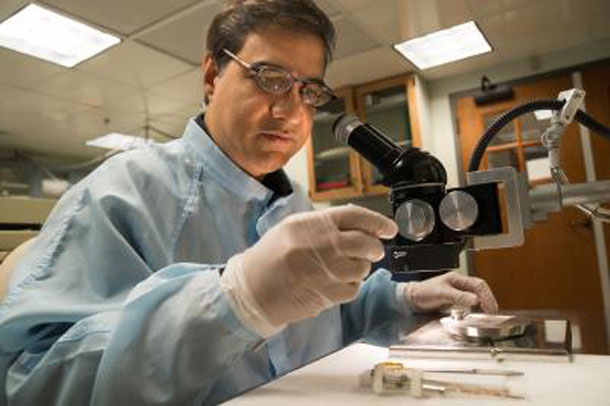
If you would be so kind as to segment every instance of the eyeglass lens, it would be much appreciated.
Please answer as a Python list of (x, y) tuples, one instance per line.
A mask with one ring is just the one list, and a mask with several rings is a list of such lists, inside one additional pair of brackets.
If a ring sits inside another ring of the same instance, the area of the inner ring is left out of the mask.
[[(265, 91), (270, 93), (279, 95), (284, 94), (290, 90), (294, 84), (294, 80), (288, 72), (270, 67), (259, 67), (256, 73), (257, 84)], [(305, 103), (314, 107), (320, 107), (329, 101), (331, 97), (319, 82), (312, 81), (303, 81), (300, 91)]]

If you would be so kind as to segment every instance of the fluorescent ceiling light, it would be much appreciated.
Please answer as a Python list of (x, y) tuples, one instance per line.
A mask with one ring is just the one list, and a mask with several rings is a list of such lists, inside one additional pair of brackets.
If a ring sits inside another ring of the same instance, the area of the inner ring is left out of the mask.
[(427, 35), (409, 40), (399, 44), (395, 44), (394, 48), (419, 69), (423, 70), (470, 57), (473, 56), (491, 52), (492, 48), (474, 22), (471, 21), (463, 24), (446, 29), (434, 32)]
[(540, 121), (549, 120), (552, 118), (553, 112), (552, 110), (535, 110), (534, 113), (536, 119)]
[(111, 133), (86, 141), (85, 145), (108, 149), (113, 149), (126, 150), (141, 147), (147, 144), (152, 144), (153, 140), (147, 140), (141, 137), (131, 135), (127, 135), (119, 133)]
[(66, 17), (50, 11), (34, 4), (30, 4), (17, 13), (0, 24), (0, 45), (7, 48), (39, 58), (70, 68), (87, 59), (120, 42), (119, 38), (103, 32)]

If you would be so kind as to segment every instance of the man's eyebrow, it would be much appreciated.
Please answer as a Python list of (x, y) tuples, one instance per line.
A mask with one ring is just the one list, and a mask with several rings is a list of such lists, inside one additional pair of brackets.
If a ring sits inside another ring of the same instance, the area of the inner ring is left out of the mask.
[[(263, 60), (255, 62), (250, 65), (253, 69), (257, 68), (261, 66), (266, 66), (275, 68), (280, 69), (289, 72), (291, 71), (284, 66), (271, 62)], [(306, 80), (314, 81), (318, 81), (324, 84), (324, 80), (322, 76), (300, 76), (296, 77), (295, 75), (295, 78)]]

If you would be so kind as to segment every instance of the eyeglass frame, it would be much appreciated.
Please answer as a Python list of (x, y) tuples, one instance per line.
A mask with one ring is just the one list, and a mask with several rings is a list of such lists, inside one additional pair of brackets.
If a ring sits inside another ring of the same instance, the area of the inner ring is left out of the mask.
[[(307, 84), (317, 84), (330, 97), (327, 101), (317, 106), (306, 102), (304, 98), (303, 101), (307, 106), (318, 109), (326, 105), (333, 100), (339, 99), (330, 88), (325, 84), (323, 80), (314, 78), (298, 78), (281, 66), (270, 65), (263, 62), (251, 64), (243, 60), (232, 52), (225, 48), (222, 51), (241, 66), (249, 71), (254, 77), (254, 81), (256, 84), (263, 92), (279, 96), (285, 95), (291, 91), (296, 83), (300, 83), (304, 85), (298, 90), (303, 98), (303, 90)], [(290, 80), (290, 86), (284, 91), (280, 93), (276, 93), (266, 89), (262, 86), (256, 78), (260, 78), (259, 73), (264, 68), (273, 69), (279, 72), (284, 72), (286, 77)]]

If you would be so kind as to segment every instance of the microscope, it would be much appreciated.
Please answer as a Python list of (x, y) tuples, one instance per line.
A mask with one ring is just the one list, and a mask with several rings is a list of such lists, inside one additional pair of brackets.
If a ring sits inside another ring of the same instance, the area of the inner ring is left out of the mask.
[[(399, 227), (399, 234), (386, 245), (389, 250), (389, 268), (393, 273), (430, 272), (458, 268), (460, 251), (493, 249), (518, 246), (524, 244), (524, 229), (532, 226), (535, 221), (544, 220), (549, 212), (561, 210), (563, 206), (574, 205), (594, 219), (610, 223), (610, 210), (594, 204), (610, 200), (610, 180), (571, 185), (561, 167), (560, 148), (563, 130), (573, 119), (610, 141), (610, 130), (579, 109), (584, 99), (584, 90), (572, 89), (560, 93), (558, 99), (537, 100), (518, 106), (499, 117), (486, 131), (479, 141), (471, 158), (465, 187), (447, 188), (447, 175), (442, 163), (431, 155), (414, 147), (403, 149), (377, 129), (350, 115), (340, 115), (332, 127), (337, 139), (349, 145), (379, 170), (383, 177), (382, 184), (390, 188), (389, 198), (394, 219)], [(553, 184), (530, 188), (525, 175), (510, 167), (479, 171), (479, 166), (486, 149), (493, 139), (509, 122), (522, 115), (537, 110), (553, 110), (551, 126), (541, 135), (542, 142), (548, 150)]]

